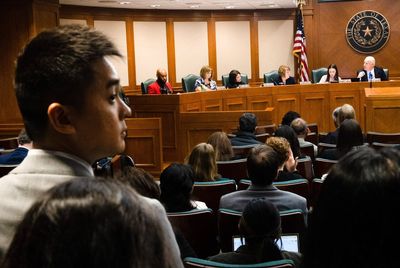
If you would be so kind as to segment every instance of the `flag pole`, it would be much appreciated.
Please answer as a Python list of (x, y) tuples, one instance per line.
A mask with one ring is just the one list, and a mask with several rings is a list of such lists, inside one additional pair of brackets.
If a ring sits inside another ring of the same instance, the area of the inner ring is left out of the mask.
[[(304, 21), (303, 12), (303, 5), (305, 5), (305, 0), (297, 0), (297, 8), (299, 8), (301, 13), (301, 17), (302, 21)], [(301, 56), (297, 58), (299, 68), (298, 70), (300, 82), (302, 79), (301, 75), (302, 73), (302, 69), (303, 67), (301, 63)]]

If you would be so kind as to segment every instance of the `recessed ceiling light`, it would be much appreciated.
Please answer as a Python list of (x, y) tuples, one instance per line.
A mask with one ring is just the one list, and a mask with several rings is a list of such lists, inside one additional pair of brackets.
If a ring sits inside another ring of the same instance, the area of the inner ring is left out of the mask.
[(123, 5), (130, 4), (132, 3), (128, 1), (121, 1), (123, 2), (119, 2), (119, 4)]
[(233, 9), (236, 7), (232, 5), (229, 6), (225, 6), (225, 9)]
[(199, 8), (201, 6), (199, 5), (191, 5), (190, 8)]
[(150, 7), (155, 8), (157, 8), (161, 6), (158, 4), (152, 4), (154, 5), (150, 5)]

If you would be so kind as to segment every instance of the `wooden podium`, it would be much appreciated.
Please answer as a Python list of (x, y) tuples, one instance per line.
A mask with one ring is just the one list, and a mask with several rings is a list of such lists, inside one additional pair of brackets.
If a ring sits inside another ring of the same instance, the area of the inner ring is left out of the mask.
[(366, 132), (370, 131), (388, 133), (396, 133), (400, 132), (400, 124), (397, 123), (400, 118), (400, 87), (380, 87), (376, 88), (365, 88), (365, 120)]

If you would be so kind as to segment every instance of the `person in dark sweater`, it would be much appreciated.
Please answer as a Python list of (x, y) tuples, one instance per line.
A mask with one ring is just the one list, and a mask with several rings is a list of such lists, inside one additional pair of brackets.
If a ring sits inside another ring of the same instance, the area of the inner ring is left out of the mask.
[(239, 128), (237, 134), (236, 132), (236, 136), (231, 139), (231, 142), (232, 146), (239, 146), (248, 145), (255, 144), (253, 145), (262, 144), (262, 142), (258, 141), (254, 133), (255, 133), (255, 129), (257, 125), (257, 120), (256, 116), (252, 113), (243, 113), (239, 119)]

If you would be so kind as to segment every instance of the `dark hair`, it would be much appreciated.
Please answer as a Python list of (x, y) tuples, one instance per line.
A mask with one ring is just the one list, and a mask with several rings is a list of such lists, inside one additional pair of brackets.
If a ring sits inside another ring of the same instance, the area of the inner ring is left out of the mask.
[(323, 184), (318, 201), (312, 214), (310, 214), (306, 248), (304, 254), (304, 266), (309, 268), (360, 267), (370, 268), (375, 267), (398, 267), (397, 247), (392, 245), (397, 245), (400, 238), (398, 230), (400, 223), (397, 213), (400, 209), (400, 157), (399, 152), (393, 149), (384, 149), (379, 151), (366, 147), (359, 150), (353, 151), (346, 155), (333, 167)]
[(163, 170), (160, 176), (160, 184), (161, 194), (160, 199), (166, 209), (167, 212), (177, 212), (188, 211), (194, 209), (194, 207), (191, 202), (191, 195), (193, 187), (194, 181), (194, 175), (191, 167), (188, 165), (177, 163), (173, 163)]
[(239, 230), (243, 238), (245, 238), (246, 244), (256, 248), (255, 251), (257, 258), (257, 262), (265, 262), (283, 259), (282, 254), (275, 242), (280, 238), (281, 228), (281, 221), (279, 212), (273, 203), (263, 198), (251, 200), (245, 207), (239, 223)]
[(288, 111), (282, 118), (281, 125), (285, 125), (290, 126), (290, 125), (294, 119), (302, 117), (300, 115), (300, 114), (294, 111)]
[(238, 86), (243, 83), (239, 82), (236, 82), (236, 76), (242, 74), (237, 70), (231, 70), (229, 74), (228, 84), (225, 86), (228, 88), (235, 88), (240, 87)]
[(213, 146), (216, 156), (216, 161), (227, 161), (231, 159), (234, 155), (233, 149), (229, 139), (226, 133), (224, 132), (214, 132), (208, 137), (207, 142)]
[(326, 82), (329, 82), (330, 77), (329, 73), (329, 69), (335, 69), (336, 73), (334, 77), (334, 81), (338, 82), (339, 80), (339, 72), (337, 67), (336, 64), (330, 64), (327, 68), (327, 73)]
[(286, 138), (286, 139), (290, 144), (291, 149), (295, 158), (298, 157), (300, 157), (301, 153), (300, 150), (300, 146), (297, 135), (292, 127), (286, 125), (282, 125), (275, 131), (274, 135), (277, 137), (281, 137)]
[(277, 152), (269, 146), (265, 145), (258, 145), (251, 149), (249, 156), (247, 158), (247, 168), (248, 174), (252, 184), (260, 186), (264, 186), (272, 184), (273, 180), (277, 177), (278, 169), (280, 165), (279, 157)]
[(155, 181), (153, 176), (149, 173), (143, 169), (130, 166), (125, 166), (120, 172), (115, 175), (115, 179), (116, 179), (128, 184), (140, 194), (143, 196), (159, 200), (160, 198), (160, 189), (158, 185)]
[(257, 125), (257, 118), (254, 113), (249, 113), (245, 112), (247, 113), (243, 113), (239, 119), (239, 130), (242, 131), (250, 132), (254, 133), (255, 129)]
[(338, 134), (337, 146), (338, 156), (341, 157), (351, 150), (355, 146), (359, 146), (363, 145), (363, 136), (361, 128), (357, 121), (353, 119), (346, 119), (340, 124)]
[(135, 192), (125, 185), (116, 181), (90, 178), (81, 178), (69, 181), (53, 188), (31, 207), (18, 227), (15, 235), (3, 262), (1, 267), (15, 268), (38, 267), (56, 267), (61, 268), (84, 267), (170, 267), (174, 264), (169, 263), (168, 249), (164, 248), (165, 240), (158, 214), (150, 204), (139, 197)]
[(32, 142), (32, 141), (26, 132), (25, 128), (22, 128), (18, 136), (18, 144), (21, 145), (28, 144)]
[(41, 32), (27, 44), (22, 53), (18, 58), (15, 77), (16, 95), (18, 103), (28, 135), (34, 140), (42, 138), (48, 124), (47, 108), (53, 102), (58, 102), (65, 105), (70, 105), (77, 109), (84, 107), (90, 86), (95, 80), (95, 71), (92, 66), (95, 61), (109, 55), (121, 56), (117, 49), (109, 39), (102, 33), (85, 26), (75, 25), (66, 25)]

